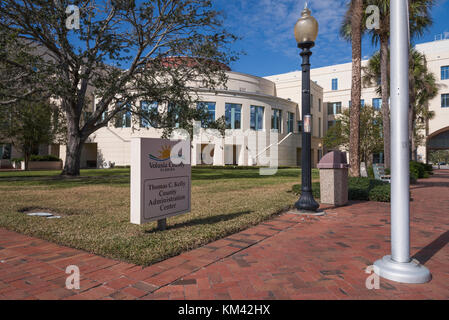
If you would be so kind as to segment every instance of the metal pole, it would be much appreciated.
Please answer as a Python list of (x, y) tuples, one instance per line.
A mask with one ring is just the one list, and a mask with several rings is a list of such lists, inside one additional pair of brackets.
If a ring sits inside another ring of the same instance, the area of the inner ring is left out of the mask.
[(402, 262), (406, 263), (410, 261), (409, 213), (410, 209), (409, 202), (410, 204), (409, 189), (410, 185), (409, 168), (409, 141), (408, 126), (409, 104), (409, 51), (407, 11), (407, 1), (391, 1), (396, 3), (391, 5), (393, 23), (391, 33), (391, 51), (390, 55), (391, 71), (391, 89), (390, 94), (392, 103), (391, 114), (391, 218), (391, 241), (392, 259), (397, 262)]
[(301, 55), (302, 59), (302, 119), (303, 123), (302, 130), (302, 154), (301, 152), (302, 162), (301, 167), (302, 185), (301, 196), (295, 206), (298, 210), (302, 210), (315, 212), (319, 208), (319, 204), (314, 200), (312, 192), (311, 163), (311, 132), (305, 132), (305, 118), (310, 115), (310, 57), (312, 53), (310, 49), (315, 45), (312, 41), (298, 44), (298, 47), (302, 49)]
[(409, 144), (408, 125), (409, 103), (409, 39), (408, 0), (402, 0), (390, 1), (390, 66), (391, 84), (390, 88), (391, 106), (391, 234), (391, 255), (375, 262), (375, 272), (383, 277), (394, 281), (408, 283), (423, 283), (429, 281), (431, 277), (429, 270), (415, 261), (410, 260), (410, 202), (409, 189), (410, 185), (409, 168)]

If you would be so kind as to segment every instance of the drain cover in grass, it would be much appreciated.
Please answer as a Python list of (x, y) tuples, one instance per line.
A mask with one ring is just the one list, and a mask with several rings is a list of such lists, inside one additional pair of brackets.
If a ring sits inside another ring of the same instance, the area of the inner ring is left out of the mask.
[(57, 216), (50, 213), (42, 212), (36, 212), (34, 213), (30, 213), (26, 214), (29, 216), (33, 216), (42, 217), (50, 219), (57, 219), (61, 218), (61, 216)]
[(41, 212), (37, 212), (35, 213), (29, 213), (26, 215), (31, 216), (46, 217), (51, 217), (54, 215), (50, 213)]

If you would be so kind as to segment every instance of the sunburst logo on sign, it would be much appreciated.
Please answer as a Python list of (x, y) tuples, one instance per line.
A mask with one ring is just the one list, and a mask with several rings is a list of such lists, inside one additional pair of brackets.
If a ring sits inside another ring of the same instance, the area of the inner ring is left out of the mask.
[(152, 160), (161, 162), (165, 161), (170, 160), (171, 156), (171, 150), (172, 150), (171, 146), (165, 145), (167, 146), (162, 146), (161, 150), (159, 152), (159, 157), (157, 157), (151, 154), (149, 154), (149, 158)]
[[(168, 145), (164, 145), (166, 146), (162, 146), (161, 150), (159, 150), (159, 157), (149, 154), (149, 158), (152, 160), (160, 162), (162, 162), (170, 160), (172, 157), (171, 158), (172, 147)], [(176, 157), (182, 159), (183, 159), (183, 157), (181, 154)]]

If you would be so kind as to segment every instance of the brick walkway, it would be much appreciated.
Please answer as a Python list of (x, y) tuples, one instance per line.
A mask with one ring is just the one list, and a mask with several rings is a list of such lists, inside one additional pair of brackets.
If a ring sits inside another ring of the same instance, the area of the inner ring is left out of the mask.
[[(0, 299), (245, 299), (449, 299), (449, 189), (449, 171), (438, 171), (434, 177), (424, 180), (412, 187), (411, 238), (413, 256), (431, 270), (433, 278), (430, 283), (422, 285), (404, 285), (381, 279), (381, 289), (368, 291), (365, 286), (366, 277), (365, 268), (377, 259), (390, 252), (389, 233), (389, 205), (381, 203), (355, 202), (346, 207), (327, 210), (327, 215), (322, 217), (303, 217), (288, 213), (239, 233), (197, 249), (146, 268), (104, 258), (5, 230), (0, 228)], [(65, 268), (70, 265), (78, 265), (81, 271), (81, 290), (65, 290)]]

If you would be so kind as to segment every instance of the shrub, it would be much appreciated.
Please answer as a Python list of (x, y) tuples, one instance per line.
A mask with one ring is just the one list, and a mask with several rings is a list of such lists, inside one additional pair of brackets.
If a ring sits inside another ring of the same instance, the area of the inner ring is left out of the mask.
[(371, 166), (369, 167), (368, 168), (367, 173), (369, 178), (374, 179), (374, 170), (372, 166)]
[(433, 168), (432, 164), (424, 164), (425, 170), (429, 175), (432, 175), (433, 173)]
[(369, 200), (371, 201), (384, 202), (390, 202), (390, 194), (391, 196), (390, 189), (390, 184), (384, 184), (382, 185), (378, 185), (372, 188), (369, 192)]
[(432, 165), (430, 165), (414, 161), (410, 161), (410, 183), (412, 184), (416, 183), (418, 179), (429, 178), (433, 173), (433, 169)]
[[(315, 198), (319, 199), (320, 197), (320, 184), (319, 182), (315, 182), (313, 183), (312, 184), (312, 193), (314, 197)], [(298, 195), (302, 194), (301, 193), (301, 184), (296, 184), (292, 186), (292, 192)]]
[(410, 174), (410, 184), (416, 184), (418, 179), (418, 173), (416, 171), (412, 171), (411, 169)]
[(41, 155), (33, 155), (30, 157), (30, 161), (61, 161), (61, 159), (53, 155), (39, 156)]
[(349, 200), (369, 200), (376, 201), (371, 199), (370, 198), (370, 190), (377, 186), (380, 186), (388, 184), (389, 189), (389, 184), (379, 180), (372, 179), (360, 177), (350, 177), (348, 183)]
[(13, 158), (12, 157), (11, 162), (19, 163), (25, 160), (22, 158)]
[[(348, 196), (349, 200), (379, 201), (380, 202), (390, 202), (390, 185), (389, 183), (378, 180), (360, 177), (361, 178), (350, 177), (348, 180)], [(317, 182), (312, 184), (313, 194), (315, 198), (320, 198), (320, 186), (319, 182)], [(301, 192), (301, 184), (297, 184), (292, 187), (292, 190), (294, 193), (299, 195)]]
[(410, 164), (410, 172), (415, 172), (418, 178), (420, 179), (424, 178), (425, 170), (426, 172), (424, 164), (415, 161), (411, 161)]

